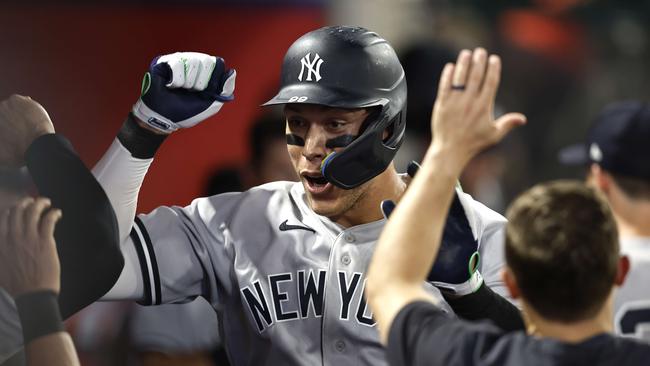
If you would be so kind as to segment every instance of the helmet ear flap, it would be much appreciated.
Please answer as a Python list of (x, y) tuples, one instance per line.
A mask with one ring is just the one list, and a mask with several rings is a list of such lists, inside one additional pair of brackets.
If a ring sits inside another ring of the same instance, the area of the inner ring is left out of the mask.
[(336, 155), (336, 152), (332, 152), (325, 157), (321, 163), (321, 173), (325, 178), (329, 174), (325, 173), (328, 172), (327, 169), (328, 166)]

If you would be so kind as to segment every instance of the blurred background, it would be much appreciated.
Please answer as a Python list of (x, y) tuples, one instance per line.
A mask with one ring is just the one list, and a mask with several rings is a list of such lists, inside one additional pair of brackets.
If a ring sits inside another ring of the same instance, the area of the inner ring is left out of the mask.
[[(244, 189), (268, 180), (292, 178), (283, 157), (282, 117), (258, 107), (276, 92), (283, 54), (294, 40), (307, 31), (329, 24), (361, 25), (377, 32), (392, 43), (405, 67), (409, 89), (406, 140), (396, 162), (402, 172), (409, 160), (419, 160), (430, 139), (429, 121), (440, 72), (445, 62), (453, 61), (459, 49), (482, 46), (503, 58), (503, 73), (496, 114), (514, 111), (526, 113), (529, 122), (498, 145), (475, 158), (462, 176), (463, 189), (501, 213), (515, 195), (539, 180), (583, 176), (580, 168), (560, 166), (556, 156), (562, 147), (582, 141), (594, 116), (607, 102), (623, 99), (650, 100), (650, 1), (510, 0), (479, 1), (445, 0), (221, 0), (58, 1), (4, 0), (0, 5), (0, 98), (16, 93), (32, 96), (48, 110), (58, 130), (70, 139), (88, 166), (92, 166), (108, 147), (139, 94), (141, 78), (153, 56), (178, 51), (198, 51), (222, 56), (238, 73), (236, 99), (208, 122), (176, 134), (162, 146), (141, 190), (139, 210), (146, 213), (158, 205), (186, 205), (195, 197), (223, 191)], [(129, 354), (135, 346), (128, 329), (133, 313), (131, 304), (109, 304), (96, 315), (80, 316), (69, 322), (85, 365), (119, 365), (143, 362)], [(100, 351), (112, 357), (96, 357)]]

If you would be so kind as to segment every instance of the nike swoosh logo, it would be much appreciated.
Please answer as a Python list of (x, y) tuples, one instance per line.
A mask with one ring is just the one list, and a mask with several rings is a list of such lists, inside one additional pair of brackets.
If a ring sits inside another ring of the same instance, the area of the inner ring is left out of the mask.
[(315, 234), (315, 230), (311, 228), (305, 226), (295, 225), (289, 225), (287, 224), (288, 220), (285, 220), (285, 221), (281, 223), (279, 227), (280, 231), (297, 230), (304, 230), (309, 231)]

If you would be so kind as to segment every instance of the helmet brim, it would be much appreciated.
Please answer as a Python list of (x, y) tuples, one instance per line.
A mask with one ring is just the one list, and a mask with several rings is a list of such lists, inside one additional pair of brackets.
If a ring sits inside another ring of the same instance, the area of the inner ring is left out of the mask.
[(314, 104), (337, 108), (363, 108), (387, 105), (389, 101), (384, 98), (380, 98), (358, 95), (354, 95), (338, 89), (325, 87), (312, 83), (307, 84), (299, 84), (289, 85), (279, 91), (279, 93), (261, 106), (268, 106), (290, 104)]

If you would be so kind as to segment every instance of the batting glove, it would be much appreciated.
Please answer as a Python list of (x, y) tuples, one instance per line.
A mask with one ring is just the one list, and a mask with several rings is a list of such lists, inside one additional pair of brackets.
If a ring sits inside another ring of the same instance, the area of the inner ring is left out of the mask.
[[(445, 224), (442, 240), (436, 260), (428, 276), (428, 280), (447, 296), (459, 297), (470, 294), (479, 289), (483, 281), (478, 269), (480, 259), (478, 250), (479, 244), (477, 239), (475, 238), (464, 208), (460, 200), (458, 191), (456, 191)], [(381, 209), (384, 217), (388, 218), (396, 205), (393, 201), (387, 200), (381, 203)], [(411, 162), (407, 170), (412, 178), (420, 167), (417, 163)]]
[(132, 112), (139, 119), (155, 129), (165, 133), (170, 133), (180, 128), (189, 128), (217, 113), (224, 103), (234, 99), (234, 93), (236, 73), (235, 69), (227, 69), (222, 58), (194, 52), (178, 52), (173, 54), (155, 57), (152, 61), (148, 71), (144, 76), (140, 98), (134, 106)]

